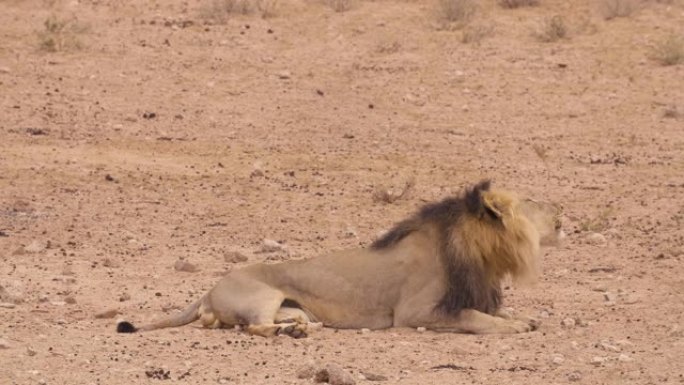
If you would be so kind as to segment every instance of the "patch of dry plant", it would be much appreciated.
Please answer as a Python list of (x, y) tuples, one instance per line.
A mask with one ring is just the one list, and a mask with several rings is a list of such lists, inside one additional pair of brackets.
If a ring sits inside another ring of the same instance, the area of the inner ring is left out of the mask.
[(602, 15), (605, 20), (609, 20), (620, 17), (628, 17), (638, 9), (638, 4), (637, 0), (600, 0), (599, 5), (599, 9)]
[(563, 17), (559, 15), (555, 15), (555, 16), (545, 19), (535, 34), (538, 40), (545, 42), (554, 42), (567, 37), (568, 31)]
[(53, 52), (73, 50), (82, 48), (82, 43), (78, 36), (88, 31), (88, 27), (73, 19), (62, 18), (55, 15), (51, 15), (44, 21), (42, 30), (37, 32), (39, 49), (49, 52)]
[(438, 0), (437, 14), (439, 18), (450, 23), (458, 23), (461, 25), (465, 25), (472, 19), (477, 9), (477, 1), (473, 0)]
[(684, 63), (684, 36), (671, 35), (655, 46), (653, 56), (662, 66), (670, 66)]
[(336, 12), (345, 12), (349, 10), (353, 7), (353, 0), (324, 0), (325, 4), (335, 11)]
[(483, 40), (488, 37), (494, 35), (494, 26), (490, 25), (478, 24), (476, 25), (470, 25), (465, 28), (464, 29), (461, 36), (461, 42), (465, 44), (479, 44)]
[(539, 0), (498, 0), (498, 3), (501, 7), (511, 9), (523, 7), (537, 6), (540, 4)]
[(269, 18), (277, 15), (278, 0), (212, 0), (203, 5), (200, 9), (200, 17), (217, 22), (224, 23), (231, 14), (246, 15), (257, 13), (263, 18)]

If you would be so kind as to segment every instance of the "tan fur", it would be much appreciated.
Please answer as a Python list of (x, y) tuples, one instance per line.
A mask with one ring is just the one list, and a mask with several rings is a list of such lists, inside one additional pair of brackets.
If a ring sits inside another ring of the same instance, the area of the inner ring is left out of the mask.
[(501, 191), (489, 191), (489, 182), (481, 182), (462, 196), (427, 206), (416, 215), (400, 223), (390, 232), (371, 247), (337, 252), (311, 259), (272, 264), (257, 264), (231, 272), (200, 300), (180, 314), (137, 329), (128, 323), (119, 326), (119, 331), (149, 330), (188, 323), (199, 318), (206, 327), (242, 325), (248, 333), (263, 336), (286, 334), (295, 337), (305, 336), (310, 322), (320, 322), (327, 326), (341, 328), (425, 327), (437, 331), (477, 333), (515, 333), (533, 330), (537, 324), (531, 319), (514, 319), (500, 309), (500, 281), (507, 275), (526, 280), (536, 277), (541, 234), (547, 237), (560, 232), (555, 226), (558, 211), (555, 206), (531, 201), (523, 204), (511, 194)]

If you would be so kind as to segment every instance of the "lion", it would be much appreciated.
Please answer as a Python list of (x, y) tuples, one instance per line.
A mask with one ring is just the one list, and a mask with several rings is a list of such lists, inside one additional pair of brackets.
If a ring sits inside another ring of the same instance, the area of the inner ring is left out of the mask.
[(128, 333), (185, 325), (199, 319), (204, 327), (241, 327), (250, 334), (267, 337), (285, 334), (297, 338), (306, 336), (312, 325), (350, 329), (383, 329), (393, 327), (423, 327), (433, 331), (481, 334), (500, 333), (519, 333), (533, 330), (539, 325), (535, 319), (521, 317), (512, 317), (502, 309), (501, 281), (508, 276), (519, 282), (533, 282), (538, 274), (537, 262), (541, 246), (555, 244), (562, 236), (559, 207), (547, 203), (518, 199), (509, 192), (491, 189), (489, 180), (485, 180), (465, 190), (461, 195), (426, 205), (414, 215), (402, 221), (366, 248), (340, 251), (310, 259), (289, 261), (275, 264), (255, 264), (228, 273), (215, 287), (180, 313), (140, 327), (123, 320), (117, 324), (117, 332)]

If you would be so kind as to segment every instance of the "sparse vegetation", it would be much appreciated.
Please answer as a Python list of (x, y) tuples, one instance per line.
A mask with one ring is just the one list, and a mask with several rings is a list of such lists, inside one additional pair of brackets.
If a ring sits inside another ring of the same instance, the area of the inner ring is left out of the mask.
[(485, 25), (479, 24), (466, 27), (463, 31), (461, 38), (461, 42), (465, 44), (479, 43), (487, 37), (494, 34), (494, 27), (491, 25)]
[(654, 55), (654, 59), (664, 66), (676, 65), (679, 64), (684, 63), (684, 36), (670, 35), (655, 47)]
[(620, 17), (627, 17), (637, 10), (638, 4), (636, 0), (601, 0), (599, 4), (600, 8), (600, 12), (605, 20), (609, 20)]
[(351, 0), (324, 0), (326, 4), (336, 12), (343, 12), (347, 11), (351, 9), (353, 5), (353, 1)]
[(579, 229), (584, 232), (588, 231), (597, 232), (601, 232), (609, 228), (611, 223), (611, 217), (614, 211), (612, 208), (607, 208), (599, 213), (596, 217), (592, 218), (585, 218), (579, 222)]
[(438, 11), (439, 17), (448, 22), (452, 23), (456, 22), (463, 25), (471, 20), (477, 9), (477, 2), (474, 0), (439, 0), (438, 7)]
[(556, 15), (552, 17), (545, 19), (540, 28), (536, 33), (536, 37), (543, 42), (554, 42), (567, 37), (567, 28), (564, 20), (561, 15)]
[(200, 10), (200, 17), (221, 23), (225, 22), (227, 18), (230, 14), (237, 14), (246, 15), (254, 13), (258, 13), (263, 18), (275, 17), (278, 4), (278, 0), (214, 0), (205, 4)]
[(86, 31), (87, 27), (79, 23), (74, 19), (66, 19), (60, 18), (54, 15), (52, 15), (43, 22), (44, 29), (38, 32), (39, 46), (40, 49), (48, 52), (55, 52), (76, 49), (80, 49), (82, 44), (78, 36)]
[(501, 7), (510, 9), (522, 7), (536, 6), (540, 4), (539, 0), (498, 0), (498, 3)]

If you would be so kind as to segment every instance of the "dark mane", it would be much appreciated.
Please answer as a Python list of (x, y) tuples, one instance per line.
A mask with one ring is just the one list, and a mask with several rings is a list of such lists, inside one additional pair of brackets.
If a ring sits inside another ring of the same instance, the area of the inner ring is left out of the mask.
[(490, 181), (486, 180), (466, 189), (461, 196), (447, 198), (439, 202), (427, 204), (411, 217), (398, 223), (385, 235), (373, 242), (371, 248), (378, 250), (392, 247), (409, 235), (429, 223), (437, 225), (439, 234), (440, 256), (445, 268), (447, 287), (444, 295), (436, 307), (436, 310), (455, 315), (463, 309), (473, 309), (487, 313), (492, 314), (498, 309), (501, 303), (501, 290), (498, 282), (489, 282), (483, 265), (477, 263), (463, 255), (463, 251), (455, 249), (450, 240), (450, 234), (453, 227), (463, 215), (472, 215), (476, 217), (481, 217), (485, 211), (482, 201), (481, 193), (490, 189)]
[(424, 206), (415, 214), (411, 217), (398, 223), (387, 233), (372, 243), (371, 248), (376, 249), (383, 249), (394, 245), (413, 232), (420, 229), (425, 223), (433, 223), (437, 224), (440, 230), (446, 230), (460, 218), (465, 211), (475, 215), (479, 215), (481, 208), (481, 192), (489, 190), (491, 184), (489, 180), (485, 180), (470, 188), (467, 188), (462, 196), (456, 197), (450, 197), (438, 202), (428, 204)]

